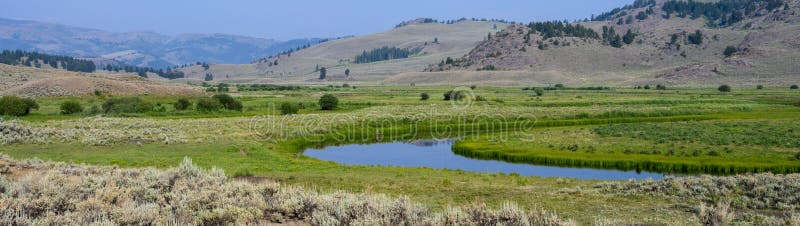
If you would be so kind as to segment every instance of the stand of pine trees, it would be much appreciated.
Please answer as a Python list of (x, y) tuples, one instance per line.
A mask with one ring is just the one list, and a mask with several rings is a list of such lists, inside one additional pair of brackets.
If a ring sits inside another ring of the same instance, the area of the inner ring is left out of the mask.
[(108, 71), (120, 72), (121, 71), (129, 73), (135, 73), (141, 77), (147, 78), (147, 73), (154, 73), (164, 78), (171, 79), (184, 78), (184, 73), (180, 71), (174, 70), (170, 68), (165, 69), (159, 69), (157, 70), (149, 67), (145, 67), (129, 66), (130, 65), (122, 66), (117, 66), (107, 65), (104, 69)]
[(0, 63), (11, 65), (35, 67), (40, 67), (42, 63), (47, 64), (54, 68), (77, 72), (93, 72), (97, 69), (95, 65), (92, 61), (86, 60), (76, 59), (72, 57), (66, 56), (44, 54), (36, 52), (30, 52), (18, 50), (13, 51), (9, 50), (4, 50), (0, 55)]
[(785, 5), (784, 0), (723, 0), (716, 2), (682, 1), (672, 0), (664, 3), (662, 8), (668, 18), (673, 15), (684, 18), (688, 16), (693, 19), (697, 19), (702, 17), (706, 17), (708, 21), (708, 25), (714, 27), (718, 26), (723, 27), (731, 25), (744, 19), (748, 16), (754, 15), (759, 9), (763, 8), (769, 11), (776, 9)]
[(368, 51), (363, 51), (363, 53), (355, 57), (355, 63), (367, 63), (381, 61), (396, 59), (400, 59), (407, 58), (414, 54), (418, 53), (422, 50), (420, 49), (399, 48), (386, 46), (379, 48)]
[(567, 22), (555, 21), (550, 21), (548, 22), (533, 22), (528, 25), (528, 27), (542, 35), (544, 39), (548, 39), (554, 37), (571, 37), (588, 38), (599, 39), (600, 37), (597, 32), (589, 28), (583, 26), (579, 24), (571, 24)]
[(597, 16), (592, 16), (591, 21), (605, 21), (623, 17), (628, 15), (623, 11), (626, 10), (635, 9), (647, 7), (652, 7), (657, 4), (655, 0), (636, 0), (633, 4), (618, 8), (616, 8), (608, 12), (601, 14)]

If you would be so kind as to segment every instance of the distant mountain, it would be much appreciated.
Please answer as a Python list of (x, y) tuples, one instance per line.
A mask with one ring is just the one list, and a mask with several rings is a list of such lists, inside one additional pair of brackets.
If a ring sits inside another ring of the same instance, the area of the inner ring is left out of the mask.
[(160, 68), (198, 62), (204, 62), (230, 64), (244, 64), (263, 57), (272, 55), (302, 46), (317, 44), (321, 39), (298, 39), (286, 41), (221, 34), (187, 34), (175, 36), (170, 36), (149, 32), (131, 32), (119, 33), (55, 24), (32, 21), (5, 19), (0, 18), (0, 49), (35, 51), (51, 54), (66, 55), (93, 59), (101, 66), (107, 63), (118, 63), (149, 67)]

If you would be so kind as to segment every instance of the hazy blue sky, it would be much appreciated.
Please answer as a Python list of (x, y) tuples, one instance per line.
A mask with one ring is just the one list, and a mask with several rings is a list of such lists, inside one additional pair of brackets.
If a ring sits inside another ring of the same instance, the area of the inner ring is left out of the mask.
[(345, 0), (333, 1), (287, 0), (278, 1), (238, 0), (41, 0), (0, 0), (0, 17), (43, 21), (113, 31), (153, 31), (166, 34), (193, 33), (226, 33), (268, 38), (285, 39), (308, 37), (333, 37), (366, 34), (389, 29), (401, 21), (422, 17), (441, 19), (454, 19), (465, 17), (504, 19), (519, 22), (550, 20), (571, 20), (585, 18), (632, 2), (634, 0), (449, 0), (445, 1), (425, 0)]

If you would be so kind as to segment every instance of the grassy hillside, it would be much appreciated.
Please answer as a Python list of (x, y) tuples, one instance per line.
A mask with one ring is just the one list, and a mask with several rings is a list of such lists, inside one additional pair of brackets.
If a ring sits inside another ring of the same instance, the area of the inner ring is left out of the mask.
[[(600, 38), (574, 37), (545, 37), (546, 33), (533, 31), (528, 26), (516, 25), (495, 34), (493, 38), (482, 42), (468, 54), (451, 64), (430, 66), (427, 71), (453, 71), (431, 78), (418, 73), (404, 74), (387, 79), (391, 83), (441, 83), (451, 81), (455, 78), (464, 83), (494, 82), (498, 80), (524, 81), (536, 84), (551, 84), (555, 83), (578, 84), (635, 85), (657, 84), (680, 85), (716, 85), (725, 83), (746, 85), (767, 84), (789, 84), (798, 82), (800, 73), (800, 44), (795, 40), (800, 34), (800, 18), (797, 14), (800, 2), (793, 0), (784, 0), (784, 6), (769, 10), (764, 2), (741, 21), (725, 25), (710, 25), (707, 17), (693, 18), (689, 16), (682, 18), (673, 13), (668, 19), (662, 7), (665, 1), (657, 1), (653, 7), (627, 8), (602, 21), (591, 21), (576, 23), (591, 28), (600, 35), (604, 26), (614, 28), (617, 34), (622, 35), (629, 30), (636, 35), (632, 43), (617, 48)], [(702, 44), (693, 44), (688, 40), (698, 29), (702, 34)], [(724, 51), (729, 46), (739, 50), (730, 56), (724, 56)], [(478, 76), (472, 76), (479, 69), (494, 69), (480, 72)], [(460, 77), (452, 74), (466, 74), (471, 76)], [(647, 18), (636, 18), (642, 12)], [(672, 35), (677, 35), (676, 42), (672, 41)]]
[[(422, 71), (430, 64), (438, 63), (449, 56), (455, 58), (465, 55), (479, 42), (486, 38), (487, 34), (496, 32), (503, 28), (507, 25), (500, 22), (478, 21), (463, 21), (452, 24), (430, 23), (414, 23), (379, 33), (369, 35), (346, 38), (327, 42), (295, 52), (290, 55), (286, 54), (265, 59), (253, 64), (241, 65), (213, 65), (207, 70), (199, 66), (183, 69), (189, 79), (203, 79), (207, 73), (211, 73), (216, 81), (235, 82), (303, 83), (323, 82), (318, 79), (317, 67), (326, 67), (329, 81), (345, 81), (351, 83), (376, 83), (382, 81), (385, 77), (404, 72), (415, 72)], [(402, 48), (421, 48), (421, 52), (408, 58), (362, 64), (352, 63), (355, 57), (365, 51), (380, 48), (384, 46)], [(351, 72), (350, 77), (345, 78), (344, 71), (349, 68)], [(277, 61), (277, 65), (269, 66)], [(433, 42), (438, 39), (438, 43)]]
[[(51, 68), (47, 65), (42, 65), (43, 68), (33, 68), (0, 64), (0, 95), (13, 95), (38, 97), (45, 96), (80, 96), (95, 95), (96, 91), (103, 94), (120, 95), (141, 95), (145, 94), (166, 95), (203, 95), (203, 91), (198, 88), (184, 85), (168, 84), (144, 79), (134, 74), (99, 72), (93, 73), (73, 72)], [(150, 77), (159, 77), (151, 73)]]

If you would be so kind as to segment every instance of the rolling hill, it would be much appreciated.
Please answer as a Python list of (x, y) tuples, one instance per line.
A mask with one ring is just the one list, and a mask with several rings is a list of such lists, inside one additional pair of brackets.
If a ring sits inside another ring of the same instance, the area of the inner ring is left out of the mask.
[[(469, 53), (449, 64), (430, 65), (425, 71), (433, 73), (409, 72), (387, 78), (385, 83), (398, 84), (447, 84), (460, 83), (465, 84), (486, 83), (511, 85), (515, 84), (550, 85), (559, 83), (575, 85), (656, 85), (695, 85), (706, 86), (724, 84), (753, 85), (781, 85), (797, 83), (800, 79), (800, 17), (799, 13), (800, 1), (792, 0), (711, 1), (710, 5), (681, 5), (687, 2), (660, 1), (638, 1), (634, 4), (608, 13), (593, 21), (581, 21), (570, 25), (590, 28), (598, 34), (592, 37), (568, 34), (568, 29), (555, 29), (539, 24), (511, 26), (480, 43)], [(603, 38), (603, 28), (613, 28), (621, 36), (628, 31), (635, 35), (630, 44), (618, 43), (623, 45), (616, 47), (612, 45), (613, 37)], [(696, 11), (680, 12), (674, 7), (692, 7)], [(733, 8), (728, 14), (718, 8)], [(724, 53), (730, 48), (729, 57)], [(663, 7), (669, 2), (670, 9)]]
[[(375, 34), (344, 38), (330, 41), (291, 53), (265, 58), (250, 64), (241, 65), (229, 64), (214, 64), (207, 70), (199, 66), (195, 66), (182, 69), (189, 79), (204, 79), (206, 74), (213, 75), (214, 81), (235, 82), (300, 83), (316, 83), (329, 81), (374, 84), (382, 82), (386, 77), (405, 72), (422, 71), (430, 64), (437, 63), (448, 57), (459, 57), (465, 55), (477, 44), (486, 38), (487, 34), (496, 32), (506, 27), (507, 23), (488, 21), (461, 20), (451, 23), (435, 23), (420, 19), (404, 23), (396, 28)], [(357, 55), (383, 47), (392, 47), (404, 49), (415, 49), (419, 51), (407, 58), (359, 64), (354, 63), (354, 59)], [(325, 80), (319, 80), (318, 69), (325, 67), (328, 75)], [(345, 69), (350, 69), (350, 76), (345, 76)]]
[[(96, 90), (104, 94), (117, 95), (170, 95), (187, 96), (204, 95), (202, 88), (179, 84), (168, 84), (163, 82), (150, 80), (140, 77), (135, 74), (123, 73), (96, 72), (94, 73), (74, 72), (58, 69), (49, 68), (49, 65), (44, 65), (40, 68), (7, 65), (0, 63), (0, 96), (11, 95), (30, 97), (55, 96), (78, 96), (95, 95)], [(150, 77), (159, 77), (152, 74)]]
[(55, 24), (31, 21), (4, 19), (0, 18), (0, 49), (36, 51), (44, 53), (90, 58), (101, 65), (109, 63), (119, 63), (138, 66), (161, 68), (197, 62), (244, 64), (265, 56), (276, 54), (287, 50), (310, 44), (317, 44), (321, 39), (299, 39), (284, 41), (223, 34), (188, 34), (173, 36), (168, 36), (150, 32), (133, 32), (119, 33)]

